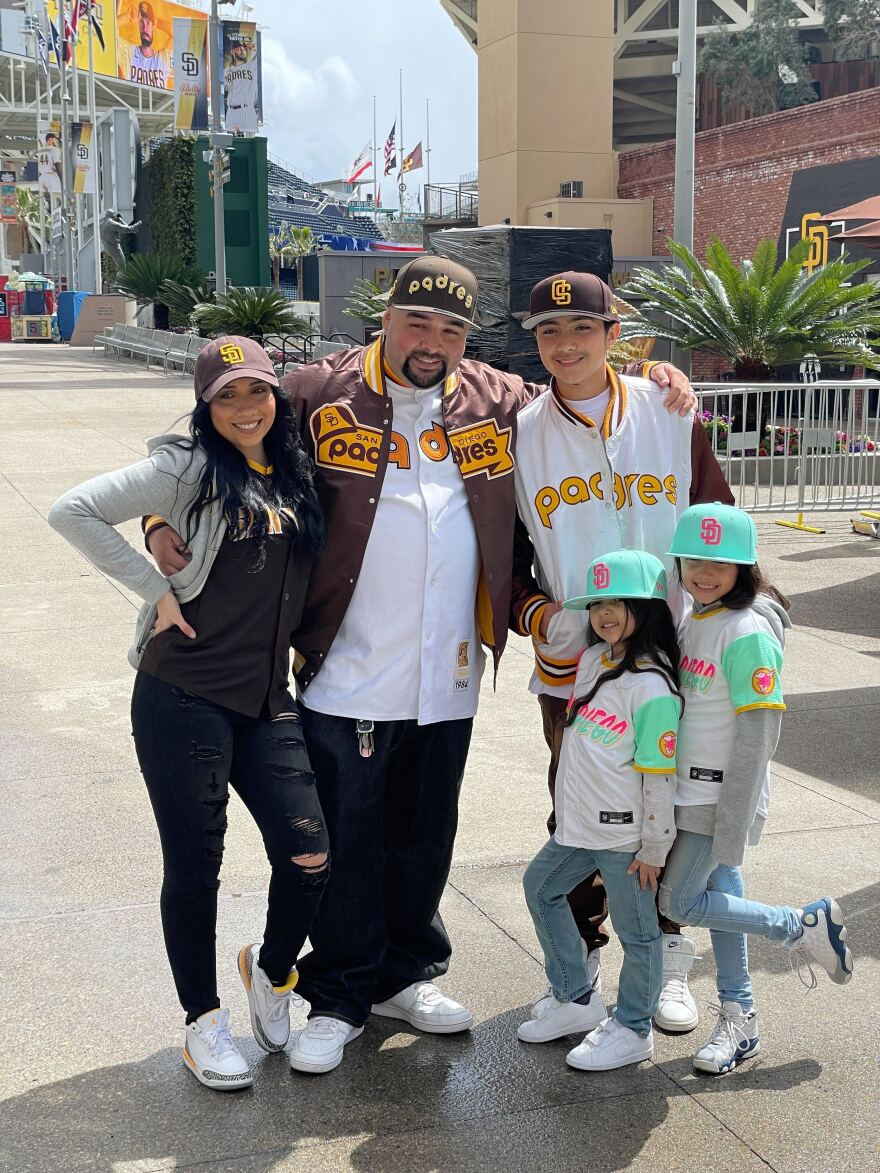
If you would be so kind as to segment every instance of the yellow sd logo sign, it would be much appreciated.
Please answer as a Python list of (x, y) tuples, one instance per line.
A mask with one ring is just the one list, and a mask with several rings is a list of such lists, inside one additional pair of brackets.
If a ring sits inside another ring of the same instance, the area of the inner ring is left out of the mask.
[(509, 450), (511, 428), (498, 429), (496, 421), (488, 420), (477, 424), (447, 432), (452, 447), (453, 455), (464, 479), (484, 472), (489, 480), (510, 473), (515, 465)]
[(566, 280), (560, 279), (553, 282), (551, 289), (551, 296), (555, 304), (562, 306), (571, 304), (571, 284)]
[(228, 343), (220, 347), (219, 352), (220, 357), (223, 362), (228, 365), (234, 365), (244, 362), (245, 357), (242, 348), (236, 344)]

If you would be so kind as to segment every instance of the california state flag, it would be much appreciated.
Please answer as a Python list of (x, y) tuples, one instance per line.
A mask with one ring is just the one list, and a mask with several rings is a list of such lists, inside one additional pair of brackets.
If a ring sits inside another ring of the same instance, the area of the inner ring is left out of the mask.
[(368, 142), (351, 165), (349, 171), (346, 181), (351, 184), (361, 182), (364, 175), (372, 166), (372, 158), (371, 160), (372, 148), (371, 143)]

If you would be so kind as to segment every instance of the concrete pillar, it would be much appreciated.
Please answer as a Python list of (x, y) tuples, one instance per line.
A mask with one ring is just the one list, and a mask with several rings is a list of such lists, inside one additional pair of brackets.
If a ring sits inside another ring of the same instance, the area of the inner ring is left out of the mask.
[(509, 218), (512, 224), (527, 224), (527, 206), (557, 196), (561, 181), (583, 180), (583, 197), (616, 198), (616, 164), (612, 145), (613, 27), (613, 0), (480, 0), (478, 14), (479, 109), (479, 223), (494, 224)]

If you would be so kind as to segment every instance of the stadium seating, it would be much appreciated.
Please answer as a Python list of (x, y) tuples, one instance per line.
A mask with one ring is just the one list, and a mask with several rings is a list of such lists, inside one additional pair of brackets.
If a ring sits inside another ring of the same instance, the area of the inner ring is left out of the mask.
[(364, 240), (382, 240), (382, 236), (369, 216), (351, 216), (343, 204), (327, 204), (319, 215), (315, 209), (327, 201), (327, 193), (271, 161), (268, 165), (269, 210), (269, 230), (274, 233), (283, 225), (309, 227), (316, 236), (348, 236)]

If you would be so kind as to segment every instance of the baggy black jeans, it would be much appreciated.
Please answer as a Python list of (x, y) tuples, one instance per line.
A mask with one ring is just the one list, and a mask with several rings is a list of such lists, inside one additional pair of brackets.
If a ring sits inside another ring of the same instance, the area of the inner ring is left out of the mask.
[(285, 981), (307, 936), (329, 873), (328, 862), (306, 865), (303, 860), (328, 853), (327, 833), (295, 703), (291, 700), (292, 717), (275, 720), (242, 716), (141, 672), (137, 675), (132, 700), (132, 726), (137, 754), (159, 830), (165, 868), (160, 903), (165, 944), (180, 1001), (190, 1020), (218, 1006), (216, 971), (217, 895), (227, 821), (228, 788), (231, 783), (258, 825), (271, 866), (266, 925), (259, 963), (275, 984)]
[(375, 722), (373, 756), (360, 756), (355, 719), (322, 714), (303, 706), (302, 713), (306, 741), (329, 834), (333, 868), (310, 934), (312, 952), (300, 960), (298, 992), (311, 1004), (310, 1016), (329, 1016), (360, 1026), (368, 1017), (372, 1004), (389, 998), (414, 982), (436, 978), (446, 972), (452, 949), (438, 909), (449, 871), (458, 816), (458, 798), (472, 730), (471, 718), (418, 726), (415, 721)]

